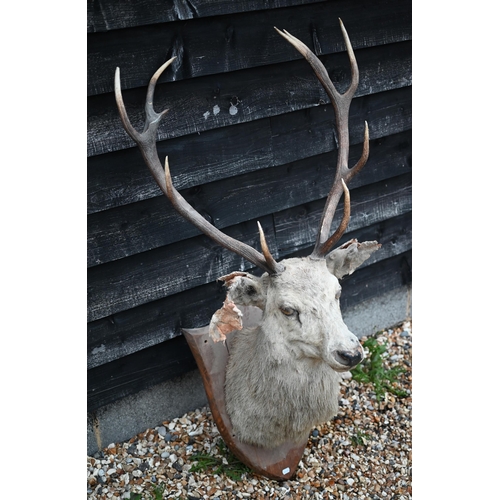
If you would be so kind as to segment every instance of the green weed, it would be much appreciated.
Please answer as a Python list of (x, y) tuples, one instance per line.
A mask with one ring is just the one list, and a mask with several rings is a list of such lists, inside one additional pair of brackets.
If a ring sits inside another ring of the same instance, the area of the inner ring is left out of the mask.
[(152, 492), (145, 492), (146, 497), (141, 494), (132, 492), (130, 496), (130, 500), (162, 500), (164, 491), (166, 487), (165, 483), (157, 485), (152, 485)]
[(213, 474), (218, 474), (225, 473), (232, 481), (237, 481), (241, 480), (243, 474), (250, 472), (252, 470), (239, 461), (230, 451), (221, 439), (217, 444), (219, 452), (218, 454), (223, 456), (217, 456), (205, 453), (196, 453), (191, 456), (190, 460), (197, 463), (193, 464), (189, 472), (195, 472), (212, 470)]
[(370, 438), (369, 434), (364, 433), (359, 430), (357, 430), (355, 435), (350, 436), (350, 439), (353, 445), (358, 446), (365, 446)]
[(371, 383), (373, 385), (377, 400), (378, 402), (385, 397), (387, 391), (399, 397), (405, 397), (408, 395), (406, 391), (399, 389), (395, 384), (400, 374), (406, 371), (403, 367), (399, 366), (390, 369), (385, 367), (383, 355), (387, 350), (387, 344), (378, 342), (376, 334), (364, 341), (363, 345), (369, 352), (365, 360), (351, 371), (353, 379), (361, 383)]

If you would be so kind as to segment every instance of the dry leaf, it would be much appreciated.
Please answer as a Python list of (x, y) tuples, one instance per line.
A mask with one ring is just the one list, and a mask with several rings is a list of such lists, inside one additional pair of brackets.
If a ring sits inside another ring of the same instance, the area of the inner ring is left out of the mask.
[(226, 298), (221, 309), (217, 310), (212, 317), (209, 326), (209, 332), (210, 336), (214, 342), (226, 341), (226, 335), (235, 330), (240, 330), (243, 328), (242, 319), (243, 314), (229, 297)]

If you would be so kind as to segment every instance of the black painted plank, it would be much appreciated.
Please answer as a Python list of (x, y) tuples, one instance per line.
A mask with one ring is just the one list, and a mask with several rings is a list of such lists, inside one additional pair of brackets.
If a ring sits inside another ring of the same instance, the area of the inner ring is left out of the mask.
[(91, 412), (100, 407), (118, 400), (124, 397), (138, 392), (151, 386), (182, 375), (197, 368), (196, 363), (183, 337), (179, 336), (133, 355), (127, 356), (91, 370), (87, 371), (87, 411)]
[[(168, 156), (173, 173), (175, 185), (180, 189), (270, 166), (277, 165), (332, 150), (334, 118), (333, 107), (329, 104), (303, 108), (289, 113), (289, 105), (283, 104), (282, 114), (209, 130), (157, 142), (160, 159)], [(88, 213), (90, 213), (160, 195), (160, 190), (153, 181), (138, 149), (133, 148), (88, 158)], [(398, 107), (404, 108), (407, 114), (411, 108), (411, 88), (406, 86), (405, 90), (381, 92), (378, 97), (364, 96), (354, 100), (350, 115), (351, 125), (368, 118), (371, 138), (397, 133), (409, 125), (408, 118), (401, 120), (402, 115)], [(396, 67), (403, 68), (401, 59), (396, 65), (396, 58), (390, 58)], [(351, 135), (351, 141), (355, 143), (363, 138)], [(379, 87), (372, 85), (370, 90), (379, 91)], [(383, 107), (388, 110), (385, 114), (381, 112)], [(405, 48), (405, 57), (410, 53)], [(395, 115), (388, 119), (387, 114)]]
[(371, 298), (379, 296), (386, 292), (402, 286), (411, 285), (411, 279), (412, 253), (410, 249), (409, 251), (391, 258), (381, 261), (373, 265), (361, 269), (346, 277), (341, 281), (342, 287), (342, 296), (346, 295), (343, 301), (341, 298), (341, 307), (345, 309), (353, 306)]
[(208, 324), (212, 315), (220, 306), (224, 300), (225, 296), (223, 287), (216, 281), (155, 301), (88, 323), (87, 327), (87, 362), (88, 368), (92, 368), (157, 344), (181, 334), (181, 328), (196, 328)]
[[(156, 144), (161, 160), (168, 156), (174, 184), (180, 190), (224, 178), (267, 167), (273, 165), (272, 144), (272, 136), (270, 128), (270, 121), (268, 118), (175, 138)], [(138, 148), (132, 148), (88, 158), (87, 171), (87, 210), (89, 214), (163, 195), (150, 173)]]
[[(410, 173), (351, 190), (351, 218), (347, 230), (352, 231), (411, 211), (412, 197), (411, 172)], [(288, 254), (309, 246), (311, 242), (315, 241), (321, 216), (324, 208), (324, 200), (318, 200), (313, 202), (285, 210), (274, 214), (275, 243), (277, 247), (279, 255)], [(342, 215), (342, 203), (340, 203), (332, 224), (332, 230), (339, 225)]]
[[(221, 229), (244, 221), (327, 196), (335, 173), (336, 154), (327, 153), (296, 162), (207, 184), (181, 192), (190, 203), (208, 219), (214, 221), (217, 227)], [(88, 216), (88, 263), (89, 267), (115, 260), (172, 243), (199, 234), (198, 230), (180, 217), (165, 196), (160, 197)], [(368, 165), (351, 183), (350, 188), (354, 188), (410, 171), (411, 136), (409, 132), (371, 141), (371, 153)], [(362, 145), (351, 147), (350, 164), (354, 164), (360, 156)], [(257, 199), (262, 200), (257, 204), (253, 201)]]
[[(212, 283), (189, 290), (89, 323), (88, 327), (87, 344), (88, 348), (87, 365), (90, 369), (165, 341), (181, 334), (181, 328), (195, 328), (207, 325), (212, 315), (220, 306), (224, 299), (224, 290), (220, 283)], [(338, 244), (340, 245), (352, 238), (356, 238), (360, 241), (370, 241), (376, 239), (382, 246), (361, 268), (405, 252), (411, 249), (411, 237), (412, 213), (408, 212), (400, 216), (381, 221), (377, 224), (347, 232)], [(306, 251), (294, 252), (293, 256), (304, 256), (310, 254), (311, 246)]]
[[(194, 361), (183, 336), (179, 336), (154, 346), (94, 368), (87, 371), (87, 385), (88, 395), (87, 410), (91, 411), (147, 388), (186, 373), (194, 368)], [(394, 257), (380, 261), (357, 271), (342, 281), (343, 290), (341, 301), (342, 309), (356, 304), (360, 300), (366, 300), (398, 287), (411, 282), (411, 250)]]
[(91, 33), (161, 23), (245, 12), (257, 10), (272, 9), (319, 2), (327, 0), (87, 0), (87, 32)]
[[(210, 282), (231, 271), (248, 269), (250, 265), (241, 258), (220, 247), (203, 235), (88, 269), (88, 321), (92, 321), (184, 290)], [(406, 174), (391, 179), (352, 190), (352, 213), (350, 225), (352, 229), (402, 214), (411, 210), (411, 174)], [(296, 214), (292, 212), (259, 218), (264, 228), (271, 251), (279, 259), (282, 251), (298, 250), (315, 240), (315, 230), (321, 214), (320, 207), (324, 202), (318, 201), (306, 205), (305, 211), (311, 214), (306, 224), (297, 224), (291, 232), (290, 220)], [(259, 248), (255, 219), (225, 229), (226, 234)], [(278, 221), (277, 239), (272, 231)], [(340, 208), (335, 220), (341, 218)]]
[[(89, 322), (136, 306), (216, 280), (220, 275), (227, 274), (226, 270), (245, 270), (251, 266), (247, 261), (237, 255), (222, 248), (206, 236), (202, 235), (191, 239), (182, 241), (110, 263), (88, 269), (88, 299), (87, 306)], [(225, 234), (259, 249), (259, 238), (256, 219), (226, 229)], [(266, 234), (271, 251), (275, 251), (274, 241), (270, 232), (272, 228), (271, 216), (258, 218)]]
[[(330, 102), (328, 98), (305, 59), (267, 67), (262, 67), (158, 85), (155, 94), (155, 109), (170, 109), (158, 130), (158, 141), (273, 116)], [(360, 83), (356, 93), (358, 97), (379, 92), (411, 86), (411, 42), (406, 42), (356, 51), (360, 74)], [(117, 110), (114, 95), (112, 93), (88, 98), (87, 151), (89, 157), (136, 146), (123, 129)], [(346, 54), (342, 53), (322, 58), (332, 80), (342, 92), (350, 82), (349, 64)], [(122, 92), (131, 122), (142, 130), (144, 114), (145, 87)], [(151, 66), (149, 72), (150, 77), (157, 67)]]
[(161, 81), (178, 81), (190, 78), (268, 65), (302, 57), (274, 31), (274, 26), (285, 29), (314, 49), (318, 55), (345, 51), (345, 46), (337, 20), (340, 16), (348, 31), (354, 49), (386, 44), (411, 39), (411, 0), (405, 0), (340, 0), (281, 9), (252, 12), (139, 27), (87, 35), (87, 80), (88, 96), (112, 91), (115, 68), (120, 67), (122, 71), (122, 89), (141, 87), (147, 85), (153, 71), (175, 54), (176, 60)]

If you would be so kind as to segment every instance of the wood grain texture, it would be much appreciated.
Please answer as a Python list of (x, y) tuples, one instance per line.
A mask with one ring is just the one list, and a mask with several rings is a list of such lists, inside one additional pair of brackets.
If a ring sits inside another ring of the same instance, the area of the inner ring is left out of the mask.
[[(348, 228), (350, 231), (401, 215), (411, 211), (412, 199), (411, 174), (403, 174), (403, 175), (364, 186), (351, 192), (351, 217)], [(319, 223), (324, 207), (324, 202), (319, 200), (278, 212), (274, 214), (275, 244), (278, 249), (278, 255), (288, 254), (298, 250), (302, 247), (307, 247), (315, 240)], [(342, 204), (340, 204), (333, 221), (332, 228), (336, 227), (340, 222), (342, 214)]]
[[(92, 321), (136, 306), (216, 280), (220, 276), (236, 270), (244, 271), (251, 265), (235, 254), (224, 249), (203, 235), (196, 237), (95, 267), (88, 270), (88, 321)], [(407, 174), (353, 190), (351, 195), (352, 213), (350, 228), (356, 228), (399, 215), (411, 210), (411, 174)], [(324, 204), (323, 200), (285, 211), (259, 218), (264, 229), (269, 247), (275, 258), (279, 259), (291, 249), (298, 250), (301, 245), (310, 245), (314, 240)], [(227, 228), (225, 233), (256, 248), (260, 248), (258, 241), (257, 220), (253, 219)], [(340, 205), (332, 226), (338, 225), (342, 214)], [(297, 224), (297, 217), (302, 219)]]
[(177, 57), (169, 72), (162, 76), (161, 81), (177, 81), (279, 63), (288, 60), (296, 60), (301, 58), (300, 54), (282, 40), (275, 30), (274, 26), (285, 29), (314, 49), (318, 55), (330, 54), (345, 51), (345, 45), (337, 21), (340, 16), (347, 27), (354, 50), (368, 47), (403, 41), (411, 39), (411, 1), (363, 0), (354, 3), (349, 0), (338, 0), (288, 8), (269, 10), (151, 25), (92, 34), (87, 39), (87, 88), (88, 96), (112, 92), (115, 67), (120, 67), (122, 71), (122, 89), (142, 87), (147, 84), (153, 72), (172, 56)]
[[(93, 268), (88, 269), (88, 294), (87, 299), (88, 321), (92, 321), (163, 297), (214, 281), (228, 269), (232, 271), (249, 269), (250, 264), (241, 257), (222, 248), (206, 236), (202, 235), (166, 246)], [(225, 231), (228, 235), (255, 248), (259, 248), (259, 238), (256, 219), (227, 228)], [(268, 238), (268, 243), (272, 252), (276, 251), (272, 237), (272, 216), (258, 218)]]
[[(335, 170), (336, 154), (325, 154), (284, 165), (225, 179), (180, 192), (191, 204), (220, 229), (283, 209), (326, 197), (330, 189)], [(156, 198), (88, 216), (88, 266), (90, 267), (122, 258), (165, 245), (199, 234), (198, 230), (179, 216), (167, 198), (162, 194)], [(368, 164), (350, 184), (350, 189), (411, 171), (411, 137), (409, 132), (371, 141), (371, 156)], [(351, 148), (351, 166), (361, 156), (361, 144)], [(261, 199), (260, 203), (253, 203), (257, 199)]]
[[(155, 110), (169, 109), (170, 111), (160, 124), (157, 136), (160, 141), (185, 135), (199, 133), (216, 128), (225, 127), (303, 109), (312, 108), (329, 102), (328, 97), (309, 66), (303, 59), (274, 65), (270, 67), (261, 67), (181, 81), (176, 81), (157, 85), (155, 96)], [(356, 93), (357, 97), (411, 86), (411, 42), (359, 50), (356, 52), (360, 73), (360, 84)], [(88, 99), (87, 114), (88, 118), (87, 129), (88, 157), (136, 146), (123, 129), (112, 92)], [(349, 63), (345, 52), (322, 58), (332, 80), (341, 90), (347, 88), (350, 81)], [(144, 118), (145, 87), (122, 92), (131, 122), (141, 130)], [(158, 67), (152, 64), (148, 71), (149, 78)]]
[(208, 324), (212, 315), (224, 301), (225, 293), (221, 283), (216, 281), (176, 294), (88, 323), (87, 344), (87, 369), (93, 368), (158, 344), (181, 334), (181, 328), (196, 328)]
[(319, 2), (324, 0), (87, 0), (87, 32), (92, 33), (160, 23), (189, 20), (190, 19), (247, 12), (257, 10), (267, 10)]
[(91, 412), (101, 407), (156, 384), (179, 377), (188, 372), (196, 369), (196, 364), (183, 337), (180, 336), (146, 349), (136, 354), (124, 357), (87, 371), (87, 411)]
[[(334, 116), (332, 105), (322, 104), (290, 111), (290, 106), (283, 102), (282, 114), (257, 119), (230, 126), (226, 125), (161, 141), (157, 143), (158, 154), (162, 160), (168, 155), (175, 185), (180, 189), (270, 166), (282, 164), (331, 150), (336, 147), (333, 140)], [(88, 161), (88, 212), (92, 213), (159, 195), (160, 192), (148, 171), (137, 147), (91, 157)], [(351, 124), (356, 125), (351, 132), (351, 140), (354, 144), (362, 141), (362, 124), (365, 119), (369, 120), (372, 139), (396, 133), (411, 126), (411, 88), (404, 87), (393, 91), (378, 92), (374, 95), (366, 95), (355, 100), (351, 110)], [(199, 111), (200, 117), (207, 106)], [(375, 90), (380, 90), (381, 86), (375, 86)]]

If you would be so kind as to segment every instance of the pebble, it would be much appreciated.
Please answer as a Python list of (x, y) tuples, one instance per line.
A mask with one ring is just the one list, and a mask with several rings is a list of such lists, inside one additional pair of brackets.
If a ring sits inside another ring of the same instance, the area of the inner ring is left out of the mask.
[(231, 500), (236, 499), (273, 500), (380, 500), (385, 499), (412, 500), (411, 373), (411, 321), (384, 331), (378, 338), (388, 342), (388, 354), (384, 358), (387, 368), (402, 366), (405, 370), (398, 382), (399, 388), (407, 391), (409, 397), (401, 398), (388, 394), (379, 402), (370, 384), (361, 384), (352, 379), (342, 379), (339, 412), (335, 418), (312, 430), (310, 439), (294, 476), (283, 484), (249, 472), (243, 473), (240, 480), (223, 472), (216, 473), (214, 468), (191, 472), (191, 468), (197, 463), (193, 458), (198, 453), (210, 454), (221, 463), (229, 463), (227, 455), (221, 453), (220, 436), (207, 406), (172, 420), (163, 422), (156, 428), (146, 430), (124, 443), (115, 443), (87, 458), (87, 496), (89, 500), (130, 499), (139, 496), (143, 500), (157, 498), (154, 488), (164, 487), (163, 499)]

